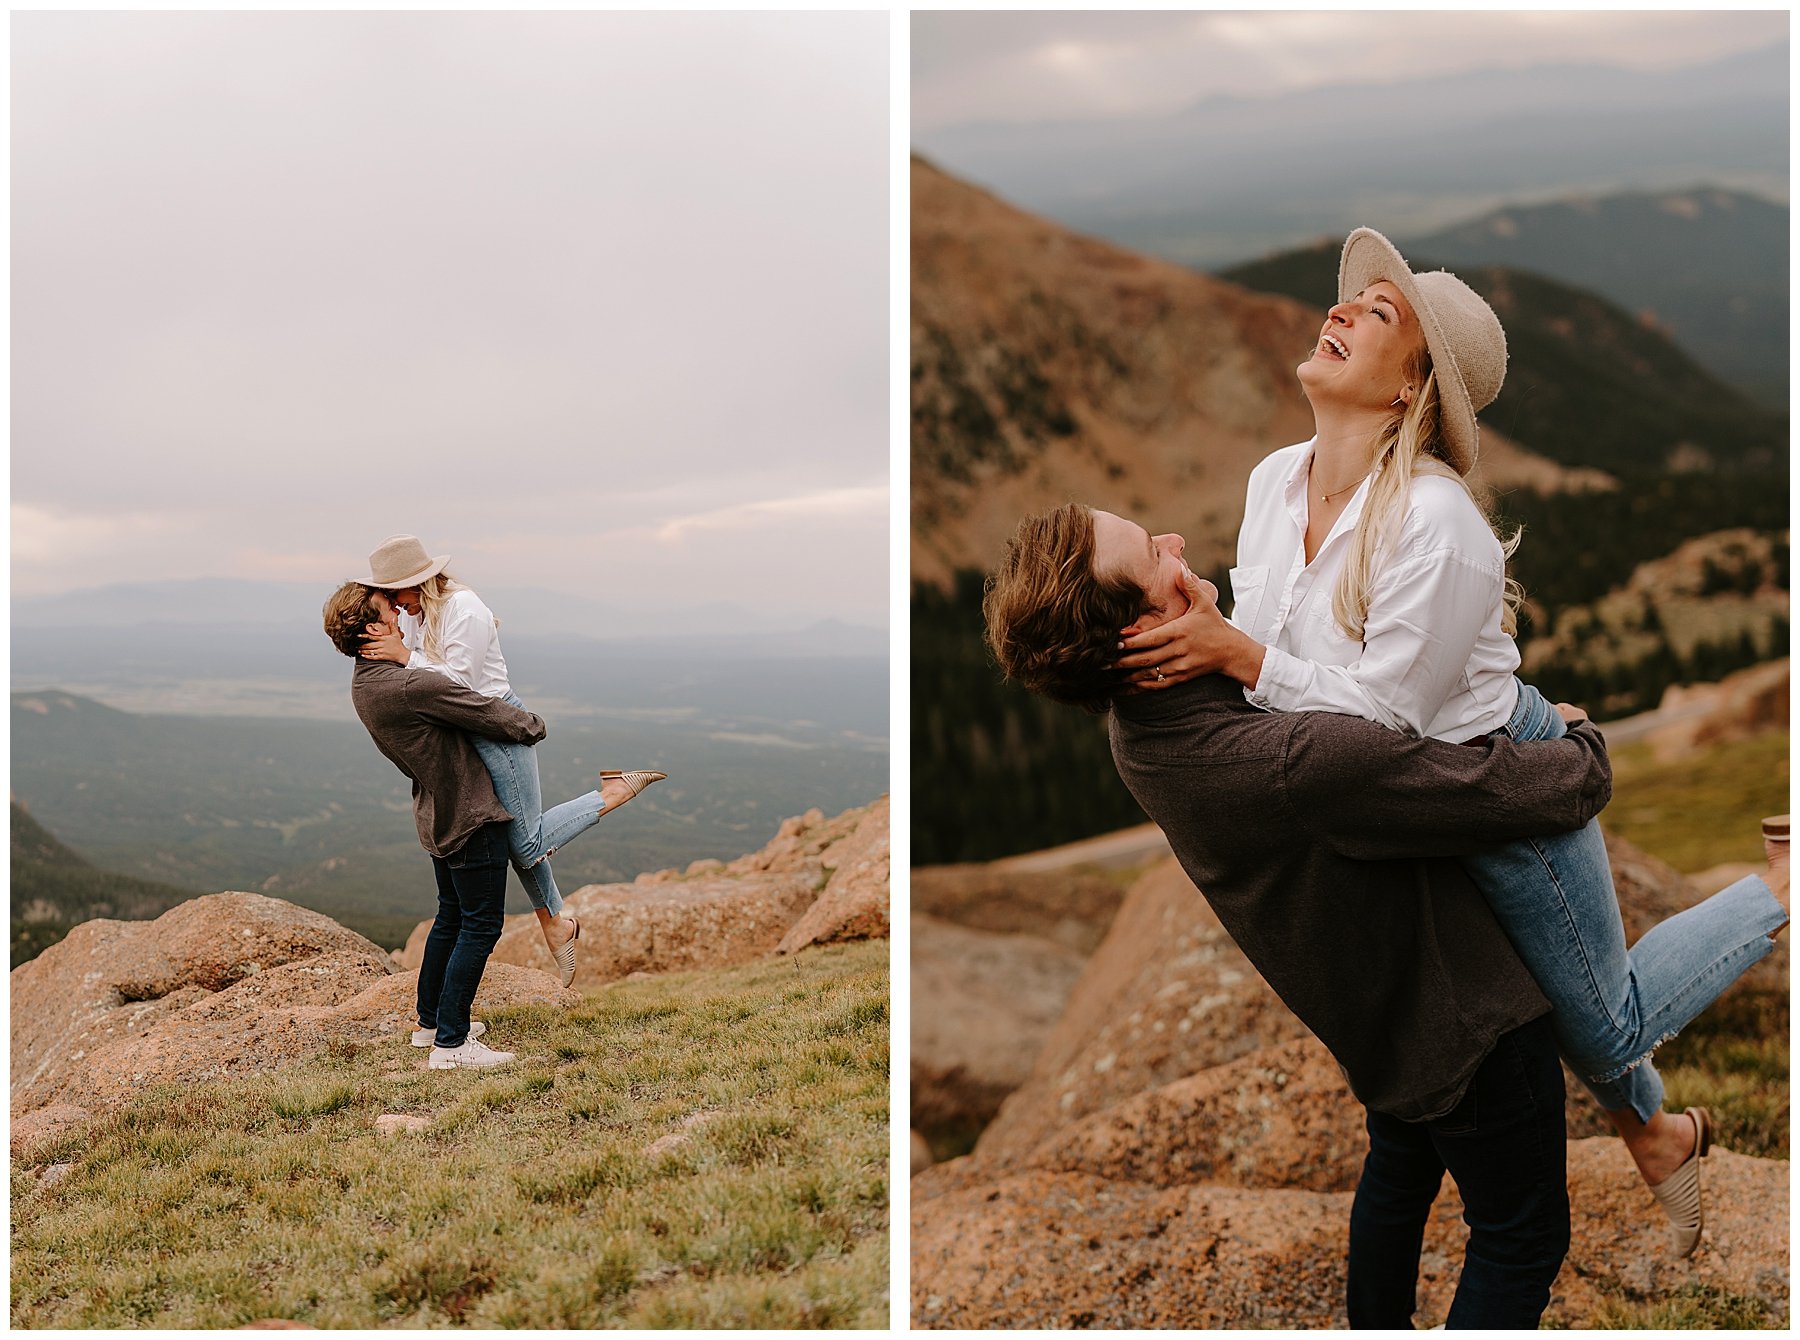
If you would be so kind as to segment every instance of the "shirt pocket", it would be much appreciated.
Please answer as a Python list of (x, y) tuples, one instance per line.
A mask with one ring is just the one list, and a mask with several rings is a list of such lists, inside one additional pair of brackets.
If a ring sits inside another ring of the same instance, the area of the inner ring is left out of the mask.
[(1234, 602), (1230, 617), (1236, 628), (1253, 636), (1265, 625), (1267, 616), (1264, 610), (1269, 581), (1270, 567), (1263, 565), (1231, 568), (1228, 574)]

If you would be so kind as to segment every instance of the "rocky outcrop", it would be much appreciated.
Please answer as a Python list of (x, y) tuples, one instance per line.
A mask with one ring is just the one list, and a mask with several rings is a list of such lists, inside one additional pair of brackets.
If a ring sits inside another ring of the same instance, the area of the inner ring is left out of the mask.
[(1157, 866), (1132, 888), (1099, 950), (1089, 960), (1063, 1014), (1038, 1054), (1030, 1079), (1007, 1099), (977, 1149), (984, 1157), (1020, 1158), (1055, 1132), (1131, 1096), (1301, 1035), (1304, 1028), (1266, 986), (1221, 926), (1208, 905), (1172, 860)]
[(777, 953), (793, 953), (810, 945), (887, 937), (890, 923), (889, 902), (890, 848), (888, 799), (884, 797), (869, 808), (851, 835), (822, 850), (819, 860), (832, 874), (822, 893), (779, 942)]
[[(337, 1041), (394, 1037), (413, 1026), (416, 974), (397, 974), (387, 953), (324, 915), (258, 894), (230, 892), (193, 899), (151, 922), (88, 922), (11, 974), (11, 1019), (13, 1046), (12, 1110), (29, 1134), (118, 1106), (156, 1083), (197, 1081), (275, 1070), (318, 1054)], [(494, 964), (483, 978), (476, 1007), (576, 999), (543, 974)]]
[(1030, 1077), (1033, 1061), (1061, 1015), (1085, 962), (1083, 954), (1032, 935), (976, 930), (915, 913), (911, 920), (913, 969), (910, 1071), (913, 1122), (925, 1130), (984, 1125), (993, 1118), (1003, 1100)]
[[(888, 803), (886, 798), (828, 819), (817, 809), (784, 821), (766, 847), (729, 862), (698, 860), (685, 869), (644, 874), (630, 884), (588, 885), (564, 896), (566, 909), (582, 923), (573, 988), (581, 990), (641, 972), (658, 973), (730, 966), (815, 943), (886, 936), (888, 932)], [(493, 959), (554, 974), (555, 966), (534, 913), (508, 917)], [(418, 924), (394, 960), (416, 970), (431, 921)]]
[(355, 979), (344, 997), (392, 968), (381, 948), (319, 913), (254, 893), (226, 892), (184, 902), (151, 922), (94, 920), (75, 927), (65, 939), (11, 972), (11, 1087), (15, 1112), (51, 1101), (56, 1075), (106, 1046), (140, 1037), (174, 1016), (246, 981), (250, 993), (304, 995), (311, 976), (301, 965), (313, 959)]
[[(1333, 1060), (1280, 1004), (1234, 947), (1178, 866), (1164, 862), (1134, 884), (1021, 1083), (968, 1155), (924, 1168), (912, 1180), (913, 1320), (921, 1327), (1343, 1327), (1343, 1255), (1349, 1205), (1366, 1146), (1361, 1114)], [(1787, 1318), (1787, 1163), (1733, 1155), (1725, 1135), (1704, 1168), (1709, 1231), (1693, 1263), (1672, 1262), (1663, 1252), (1661, 1218), (1615, 1137), (1570, 1140), (1574, 1244), (1547, 1317), (1550, 1324), (1586, 1325), (1603, 1303), (1652, 1302), (1696, 1289), (1732, 1295), (1780, 1326)], [(1661, 861), (1608, 839), (1629, 938), (1704, 895)], [(1466, 1231), (1449, 1182), (1427, 1233), (1419, 1293), (1422, 1324), (1443, 1320), (1459, 1273)], [(929, 930), (914, 934), (914, 1011), (947, 991), (937, 974), (955, 971), (953, 953)], [(1785, 990), (1785, 947), (1732, 990)], [(1598, 1130), (1591, 1102), (1571, 1084), (1570, 1132)]]
[(936, 921), (999, 934), (1019, 933), (1066, 947), (1086, 957), (1099, 946), (1118, 911), (1127, 887), (1122, 880), (1082, 870), (1031, 871), (1018, 869), (1012, 861), (922, 868), (912, 871), (909, 902), (912, 913), (928, 915)]
[[(1165, 1187), (1077, 1172), (1029, 1169), (971, 1185), (951, 1182), (949, 1165), (938, 1165), (912, 1179), (914, 1325), (951, 1328), (1343, 1328), (1344, 1243), (1352, 1193), (1249, 1189), (1218, 1181)], [(1547, 1325), (1584, 1325), (1603, 1301), (1645, 1302), (1691, 1291), (1722, 1291), (1763, 1307), (1769, 1326), (1787, 1320), (1787, 1164), (1715, 1151), (1705, 1165), (1709, 1228), (1693, 1260), (1674, 1261), (1664, 1249), (1656, 1210), (1618, 1141), (1594, 1138), (1570, 1143), (1572, 1248), (1552, 1292)], [(1426, 1232), (1419, 1289), (1419, 1324), (1429, 1327), (1445, 1319), (1458, 1275), (1466, 1236), (1453, 1186), (1447, 1180)]]

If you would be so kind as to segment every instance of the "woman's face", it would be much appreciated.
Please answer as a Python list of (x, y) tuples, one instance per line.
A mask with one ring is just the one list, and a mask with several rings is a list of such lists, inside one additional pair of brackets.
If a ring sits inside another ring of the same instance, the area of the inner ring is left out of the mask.
[(1419, 389), (1410, 385), (1407, 367), (1425, 339), (1411, 306), (1395, 284), (1379, 280), (1350, 299), (1332, 306), (1309, 359), (1297, 369), (1307, 396), (1316, 406), (1323, 400), (1349, 408), (1385, 409)]
[(394, 605), (415, 617), (420, 617), (422, 610), (419, 587), (410, 587), (388, 593)]

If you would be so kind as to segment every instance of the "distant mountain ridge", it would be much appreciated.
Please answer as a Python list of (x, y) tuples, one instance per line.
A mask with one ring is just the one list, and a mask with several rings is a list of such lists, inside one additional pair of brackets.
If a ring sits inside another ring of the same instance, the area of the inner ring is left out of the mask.
[(196, 895), (191, 891), (97, 868), (47, 831), (16, 799), (10, 803), (11, 847), (10, 882), (11, 966), (15, 967), (63, 937), (73, 926), (98, 917), (140, 920), (150, 918)]
[(1630, 193), (1503, 208), (1459, 225), (1399, 242), (1403, 253), (1429, 255), (1450, 266), (1497, 265), (1534, 272), (1588, 289), (1655, 324), (1716, 377), (1775, 409), (1787, 408), (1789, 355), (1789, 207), (1740, 192), (1701, 187), (1680, 192)]
[[(10, 610), (13, 629), (126, 629), (148, 625), (180, 628), (261, 626), (303, 628), (317, 636), (323, 646), (320, 611), (332, 585), (223, 578), (120, 583), (53, 596), (15, 596)], [(886, 629), (878, 619), (865, 622), (808, 616), (779, 619), (721, 602), (649, 611), (619, 607), (600, 600), (543, 589), (523, 589), (500, 586), (481, 592), (509, 633), (627, 644), (688, 637), (737, 638), (752, 646), (778, 640), (807, 642), (834, 635), (850, 654), (885, 654)]]
[[(1065, 224), (1178, 262), (1213, 269), (1374, 221), (1393, 237), (1417, 236), (1521, 199), (1543, 200), (1567, 194), (1684, 188), (1702, 181), (1784, 198), (1788, 171), (1788, 44), (1784, 41), (1671, 73), (1595, 65), (1545, 65), (1409, 79), (1403, 70), (1377, 84), (1327, 86), (1257, 98), (1211, 98), (1171, 114), (1053, 122), (954, 126), (917, 133), (915, 146), (947, 169)], [(1428, 122), (1431, 134), (1396, 137), (1392, 131)], [(1370, 154), (1380, 154), (1380, 189), (1370, 187)], [(1376, 144), (1372, 126), (1388, 131)]]

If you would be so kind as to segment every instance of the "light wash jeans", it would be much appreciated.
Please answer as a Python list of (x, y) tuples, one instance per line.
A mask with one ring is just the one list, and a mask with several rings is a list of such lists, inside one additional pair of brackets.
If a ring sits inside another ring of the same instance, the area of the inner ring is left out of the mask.
[[(1600, 828), (1592, 821), (1576, 832), (1515, 841), (1463, 859), (1525, 965), (1554, 1007), (1553, 1023), (1563, 1056), (1605, 1109), (1631, 1109), (1645, 1122), (1662, 1107), (1664, 1085), (1648, 1057), (1657, 1045), (1678, 1032), (1748, 968), (1775, 948), (1769, 936), (1788, 917), (1763, 880), (1752, 875), (1653, 927), (1628, 951)], [(1521, 685), (1518, 706), (1503, 733), (1517, 741), (1555, 739), (1567, 733), (1560, 715), (1533, 686)]]
[[(513, 818), (508, 830), (511, 862), (533, 906), (560, 916), (563, 904), (548, 857), (597, 822), (605, 805), (599, 792), (595, 790), (544, 811), (542, 804), (540, 781), (534, 746), (469, 736), (488, 771), (498, 800)], [(525, 706), (515, 693), (508, 692), (502, 700), (519, 709)]]

